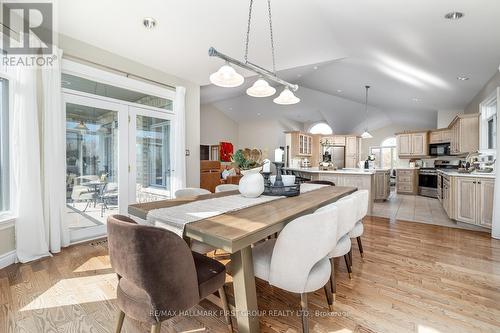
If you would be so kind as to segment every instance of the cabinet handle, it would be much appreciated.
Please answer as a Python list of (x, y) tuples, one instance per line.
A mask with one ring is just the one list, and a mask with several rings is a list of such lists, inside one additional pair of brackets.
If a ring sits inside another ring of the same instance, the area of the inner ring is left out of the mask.
[(480, 180), (478, 183), (477, 181), (477, 184), (481, 184)]

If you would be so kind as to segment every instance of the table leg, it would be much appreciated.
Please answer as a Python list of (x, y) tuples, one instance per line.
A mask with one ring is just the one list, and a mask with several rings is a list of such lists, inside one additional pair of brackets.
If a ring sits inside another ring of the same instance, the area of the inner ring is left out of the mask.
[(238, 333), (258, 333), (260, 329), (259, 326), (259, 318), (257, 315), (258, 308), (257, 303), (255, 280), (253, 269), (252, 251), (250, 246), (232, 254), (231, 255), (231, 264), (235, 299), (236, 313), (238, 329)]

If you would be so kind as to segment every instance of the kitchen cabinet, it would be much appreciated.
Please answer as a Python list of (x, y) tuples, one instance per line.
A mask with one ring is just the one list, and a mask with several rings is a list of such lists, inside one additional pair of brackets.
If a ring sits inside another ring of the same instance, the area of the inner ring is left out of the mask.
[(358, 137), (354, 136), (346, 136), (345, 139), (345, 167), (348, 168), (356, 168), (358, 167), (359, 155), (359, 144), (360, 142)]
[(438, 129), (440, 130), (435, 130), (430, 132), (429, 135), (429, 144), (448, 143), (452, 142), (451, 141), (451, 131), (447, 129)]
[(438, 199), (441, 203), (442, 201), (442, 182), (443, 178), (442, 174), (438, 173), (437, 176), (437, 187)]
[(459, 115), (454, 119), (450, 125), (450, 131), (451, 135), (450, 142), (450, 153), (454, 155), (469, 153), (479, 150), (479, 114), (466, 114), (462, 115)]
[(494, 179), (477, 179), (477, 188), (480, 192), (477, 194), (478, 204), (478, 216), (477, 220), (478, 224), (484, 227), (488, 228), (492, 228), (493, 203), (494, 193)]
[(374, 176), (374, 188), (375, 186), (374, 195), (374, 200), (379, 201), (383, 201), (387, 200), (390, 194), (390, 171), (388, 170), (377, 170)]
[(448, 216), (452, 219), (451, 212), (451, 197), (452, 199), (451, 192), (451, 187), (450, 178), (446, 176), (442, 176), (442, 202), (443, 208)]
[(471, 177), (461, 177), (457, 179), (457, 189), (456, 193), (457, 197), (457, 204), (456, 219), (462, 222), (475, 224), (476, 218), (476, 206), (477, 202), (476, 195), (476, 179)]
[(402, 194), (418, 194), (418, 169), (396, 169), (396, 185), (397, 193)]
[(428, 132), (426, 130), (425, 132), (403, 133), (397, 134), (397, 145), (398, 155), (402, 158), (420, 157), (428, 155), (428, 147), (429, 143), (428, 136)]
[(299, 134), (299, 155), (307, 156), (311, 156), (312, 154), (312, 136), (307, 135), (303, 134)]

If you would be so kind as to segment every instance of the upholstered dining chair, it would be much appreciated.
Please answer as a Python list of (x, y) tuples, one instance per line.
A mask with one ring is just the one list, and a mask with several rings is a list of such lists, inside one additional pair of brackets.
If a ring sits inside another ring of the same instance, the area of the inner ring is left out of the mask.
[(175, 198), (181, 198), (194, 197), (207, 194), (211, 194), (211, 192), (205, 189), (199, 188), (185, 188), (177, 190), (174, 194)]
[[(363, 218), (367, 215), (369, 202), (369, 194), (368, 190), (359, 190), (352, 194), (354, 198), (355, 202), (355, 206), (357, 207), (356, 214), (356, 222), (354, 226), (349, 233), (349, 237), (352, 239), (356, 239), (358, 244), (358, 248), (361, 256), (363, 259), (364, 255), (363, 248), (361, 238), (364, 232), (364, 227), (362, 222)], [(352, 256), (351, 258), (351, 264), (352, 262)]]
[(117, 304), (120, 311), (117, 324), (116, 332), (120, 333), (125, 316), (150, 324), (152, 333), (160, 332), (162, 322), (194, 306), (209, 295), (218, 291), (225, 314), (226, 323), (231, 331), (231, 324), (226, 297), (224, 290), (225, 278), (225, 266), (215, 260), (191, 251), (185, 241), (177, 235), (167, 230), (156, 227), (136, 224), (133, 220), (125, 216), (117, 215), (108, 216), (107, 224), (109, 252), (111, 264), (118, 276), (117, 297)]
[(239, 186), (234, 184), (222, 184), (215, 187), (215, 193), (217, 193), (229, 191), (234, 191), (239, 189)]
[(337, 240), (337, 212), (335, 208), (329, 210), (308, 215), (302, 216), (288, 223), (279, 234), (278, 238), (271, 239), (255, 245), (252, 249), (255, 276), (263, 280), (268, 281), (270, 285), (301, 295), (302, 319), (303, 332), (308, 333), (307, 307), (307, 293), (324, 288), (327, 298), (331, 298), (331, 291), (327, 284), (331, 275), (331, 266), (328, 259), (328, 254)]
[(331, 204), (318, 209), (316, 212), (321, 212), (331, 210), (337, 210), (337, 221), (332, 221), (332, 223), (338, 224), (337, 229), (337, 238), (333, 250), (331, 250), (328, 256), (330, 260), (331, 267), (330, 288), (332, 293), (332, 297), (331, 299), (327, 297), (328, 304), (331, 311), (336, 297), (335, 259), (338, 258), (344, 257), (350, 280), (352, 277), (352, 266), (350, 253), (351, 251), (351, 240), (348, 234), (355, 224), (357, 211), (355, 205), (355, 199), (351, 196), (347, 196)]

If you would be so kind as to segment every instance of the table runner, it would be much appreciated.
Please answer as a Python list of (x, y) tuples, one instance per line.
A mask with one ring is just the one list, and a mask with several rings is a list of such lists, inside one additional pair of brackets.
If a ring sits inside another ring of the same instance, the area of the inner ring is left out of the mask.
[[(173, 232), (182, 237), (184, 233), (184, 228), (186, 224), (223, 214), (239, 210), (272, 201), (285, 198), (284, 196), (261, 196), (257, 198), (247, 198), (239, 194), (234, 195), (191, 202), (186, 204), (165, 208), (155, 209), (150, 211), (147, 216), (147, 222), (148, 224), (164, 228)], [(328, 185), (312, 184), (305, 183), (301, 185), (301, 193), (312, 191)]]

